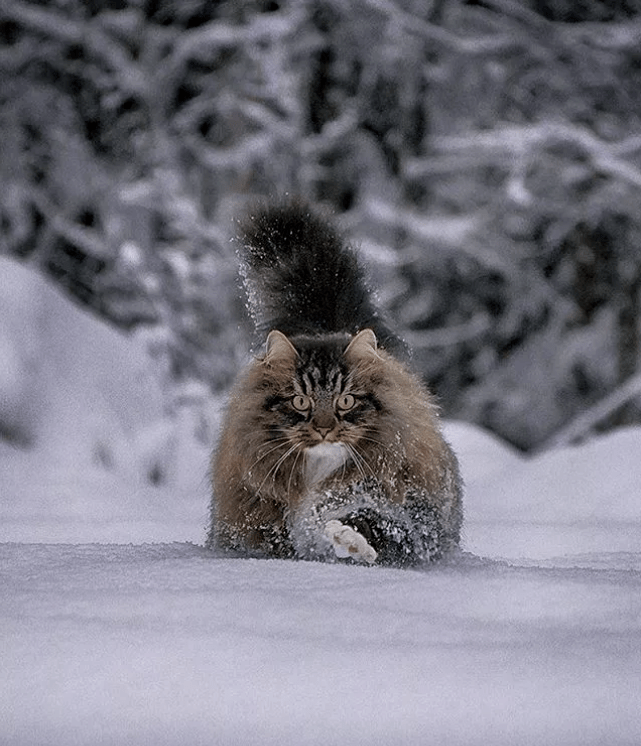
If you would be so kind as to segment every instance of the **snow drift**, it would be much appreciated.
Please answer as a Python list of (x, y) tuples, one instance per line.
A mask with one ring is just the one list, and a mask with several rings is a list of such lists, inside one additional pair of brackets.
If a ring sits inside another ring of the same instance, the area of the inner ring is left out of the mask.
[[(189, 412), (167, 419), (151, 364), (140, 341), (117, 334), (74, 307), (34, 274), (3, 259), (0, 263), (0, 491), (0, 565), (2, 652), (0, 691), (0, 742), (9, 746), (236, 744), (493, 744), (633, 745), (641, 741), (638, 700), (641, 668), (641, 428), (628, 428), (584, 444), (525, 459), (491, 436), (463, 423), (449, 423), (446, 433), (460, 455), (467, 484), (464, 547), (460, 555), (421, 572), (302, 562), (241, 560), (214, 556), (202, 547), (207, 514), (207, 448), (195, 439)], [(161, 486), (148, 484), (150, 462), (174, 463)]]

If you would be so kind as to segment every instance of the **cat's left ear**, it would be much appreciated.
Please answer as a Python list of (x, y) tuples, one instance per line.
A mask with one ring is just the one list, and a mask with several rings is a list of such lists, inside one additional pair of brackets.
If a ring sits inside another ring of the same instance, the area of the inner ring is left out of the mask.
[(273, 362), (277, 360), (292, 362), (298, 357), (298, 353), (293, 345), (285, 334), (277, 330), (272, 330), (267, 337), (265, 362)]
[(356, 361), (373, 357), (378, 358), (377, 347), (377, 340), (374, 332), (370, 329), (365, 329), (356, 334), (344, 352), (345, 357)]

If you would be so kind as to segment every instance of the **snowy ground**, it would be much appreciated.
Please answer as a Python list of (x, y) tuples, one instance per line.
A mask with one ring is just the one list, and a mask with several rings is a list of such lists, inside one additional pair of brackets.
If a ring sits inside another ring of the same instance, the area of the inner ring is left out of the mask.
[[(451, 422), (447, 434), (459, 452), (468, 487), (464, 554), (423, 572), (322, 564), (216, 558), (201, 547), (207, 515), (207, 449), (191, 438), (192, 412), (182, 412), (177, 426), (166, 421), (139, 341), (121, 338), (66, 303), (52, 289), (3, 260), (0, 267), (0, 424), (19, 444), (0, 441), (0, 666), (0, 744), (8, 746), (162, 745), (385, 744), (619, 746), (641, 742), (641, 428), (622, 430), (573, 449), (557, 450), (526, 461), (475, 427)], [(163, 487), (149, 487), (143, 477), (157, 459), (170, 464)]]

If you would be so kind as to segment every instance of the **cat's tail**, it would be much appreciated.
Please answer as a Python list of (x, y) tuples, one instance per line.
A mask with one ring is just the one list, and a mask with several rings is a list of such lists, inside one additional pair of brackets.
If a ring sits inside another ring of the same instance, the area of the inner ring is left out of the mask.
[(300, 203), (288, 202), (261, 207), (252, 212), (248, 220), (243, 223), (240, 237), (250, 309), (258, 332), (262, 338), (272, 329), (277, 329), (289, 336), (344, 332), (354, 334), (365, 328), (373, 329), (381, 345), (390, 349), (399, 349), (403, 345), (381, 318), (372, 299), (362, 268), (353, 252), (330, 222)]

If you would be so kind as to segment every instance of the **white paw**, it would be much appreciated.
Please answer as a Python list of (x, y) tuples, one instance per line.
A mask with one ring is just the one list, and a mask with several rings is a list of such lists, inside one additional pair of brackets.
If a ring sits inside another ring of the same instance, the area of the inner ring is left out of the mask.
[(331, 542), (335, 553), (338, 558), (346, 558), (350, 557), (356, 561), (372, 564), (376, 561), (377, 553), (368, 543), (366, 539), (356, 531), (348, 526), (344, 525), (337, 520), (330, 520), (325, 526), (325, 533)]

